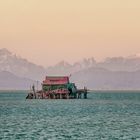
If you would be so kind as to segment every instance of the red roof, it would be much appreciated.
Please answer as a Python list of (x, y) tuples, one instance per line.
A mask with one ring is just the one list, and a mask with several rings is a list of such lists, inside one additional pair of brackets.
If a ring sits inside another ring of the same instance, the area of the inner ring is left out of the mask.
[(46, 76), (46, 78), (43, 82), (44, 85), (61, 85), (69, 83), (69, 77), (66, 76), (62, 77), (56, 77)]

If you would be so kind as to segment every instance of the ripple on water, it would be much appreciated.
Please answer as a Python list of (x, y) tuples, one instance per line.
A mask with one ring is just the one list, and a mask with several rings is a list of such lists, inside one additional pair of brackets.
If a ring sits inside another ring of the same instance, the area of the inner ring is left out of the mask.
[(32, 140), (37, 139), (44, 140), (42, 139), (53, 140), (66, 140), (73, 139), (71, 140), (99, 139), (106, 140), (111, 139), (118, 140), (122, 139), (123, 140), (135, 139), (139, 140), (140, 138), (140, 93), (105, 93), (91, 94), (89, 99), (85, 100), (25, 100), (25, 94), (9, 93), (0, 93), (0, 139), (8, 140), (15, 139), (27, 139)]

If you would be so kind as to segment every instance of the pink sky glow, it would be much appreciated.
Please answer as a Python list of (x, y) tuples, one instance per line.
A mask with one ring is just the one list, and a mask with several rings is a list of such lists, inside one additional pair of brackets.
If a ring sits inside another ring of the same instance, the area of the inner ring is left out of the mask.
[(140, 0), (82, 0), (68, 0), (70, 1), (62, 0), (0, 0), (0, 48), (6, 48), (16, 54), (28, 59), (33, 62), (45, 66), (52, 65), (62, 60), (65, 60), (72, 63), (76, 61), (80, 60), (84, 58), (93, 57), (99, 61), (103, 60), (105, 57), (120, 56), (128, 56), (134, 54), (140, 53)]

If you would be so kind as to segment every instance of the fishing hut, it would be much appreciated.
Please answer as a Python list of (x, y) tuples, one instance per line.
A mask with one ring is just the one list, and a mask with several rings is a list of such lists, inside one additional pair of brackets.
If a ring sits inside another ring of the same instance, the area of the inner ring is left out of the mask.
[(35, 91), (35, 88), (33, 84), (32, 89), (32, 90), (28, 95), (26, 98), (27, 99), (79, 99), (83, 98), (86, 99), (87, 97), (87, 89), (85, 86), (84, 89), (77, 89), (76, 85), (74, 84), (76, 83), (71, 83), (68, 76), (46, 76), (45, 80), (42, 83), (42, 90), (38, 91)]

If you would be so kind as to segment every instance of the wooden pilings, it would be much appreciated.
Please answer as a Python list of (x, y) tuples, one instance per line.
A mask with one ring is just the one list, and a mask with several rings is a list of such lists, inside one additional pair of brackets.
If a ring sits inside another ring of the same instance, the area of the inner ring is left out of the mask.
[(87, 99), (87, 89), (79, 89), (74, 93), (60, 93), (62, 94), (58, 93), (48, 93), (50, 92), (41, 91), (34, 93), (33, 91), (33, 94), (29, 93), (27, 97), (27, 99)]
[(79, 99), (84, 98), (82, 99), (87, 99), (87, 89), (85, 88), (83, 89), (81, 89), (77, 90), (77, 98)]

